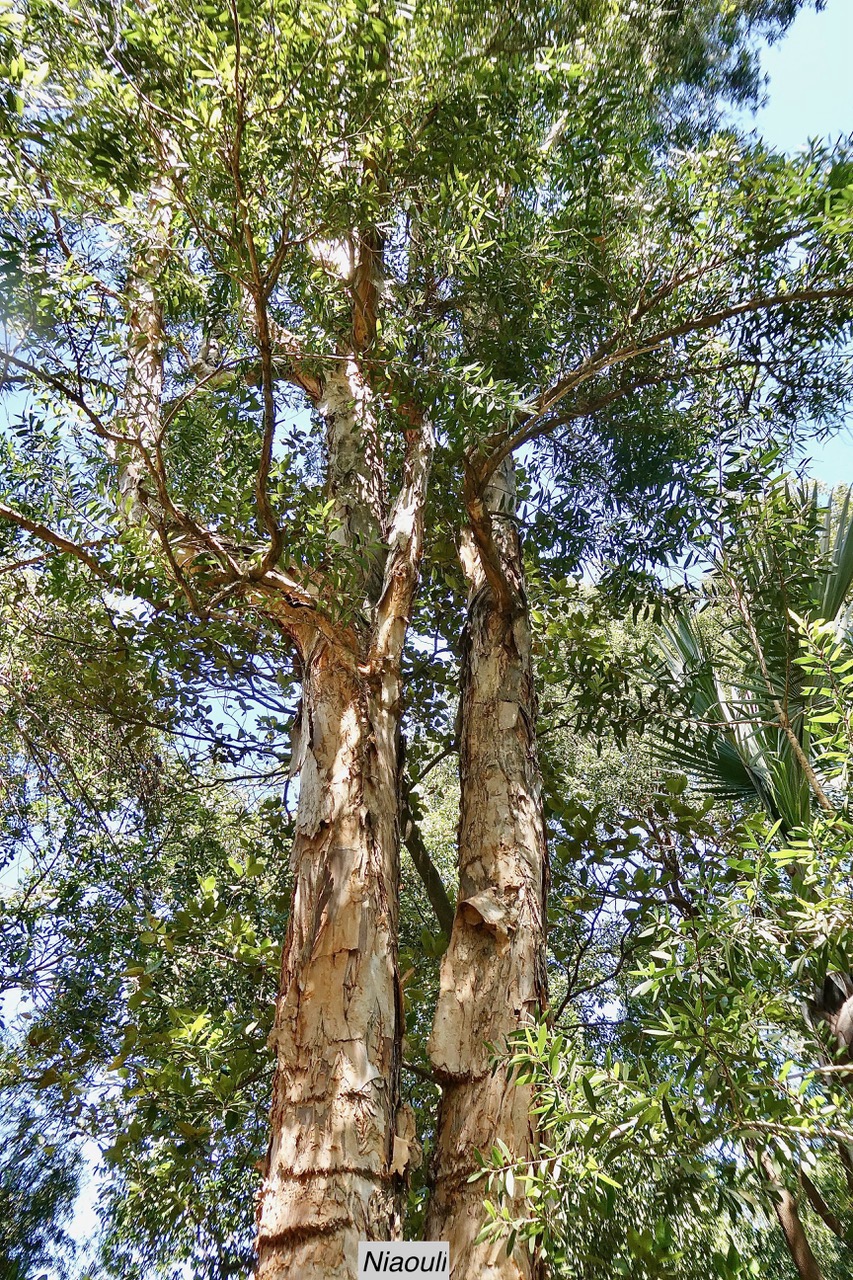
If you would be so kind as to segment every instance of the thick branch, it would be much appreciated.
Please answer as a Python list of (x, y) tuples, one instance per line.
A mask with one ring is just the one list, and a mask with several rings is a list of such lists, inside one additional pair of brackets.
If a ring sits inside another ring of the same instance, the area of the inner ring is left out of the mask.
[(850, 1244), (849, 1237), (841, 1222), (830, 1209), (819, 1190), (803, 1169), (799, 1169), (799, 1177), (807, 1198), (812, 1207), (827, 1227), (849, 1248)]
[(594, 375), (635, 357), (639, 354), (654, 351), (680, 337), (717, 328), (730, 319), (797, 303), (816, 302), (845, 299), (853, 299), (853, 285), (825, 289), (806, 289), (756, 297), (684, 321), (677, 325), (660, 330), (639, 342), (608, 353), (606, 347), (602, 348), (578, 369), (557, 382), (540, 396), (537, 417), (546, 414), (571, 391)]
[(73, 556), (85, 564), (103, 581), (115, 589), (119, 586), (118, 580), (86, 550), (80, 545), (66, 538), (49, 527), (22, 514), (0, 502), (0, 516), (12, 522), (60, 551)]
[[(553, 411), (568, 395), (590, 380), (620, 365), (661, 349), (681, 337), (718, 328), (731, 319), (792, 304), (853, 299), (853, 286), (822, 289), (806, 289), (757, 297), (686, 320), (680, 324), (661, 330), (632, 344), (613, 349), (616, 338), (602, 345), (573, 371), (557, 381), (539, 396), (537, 408), (512, 435), (493, 442), (495, 446), (477, 469), (479, 485), (484, 484), (503, 459), (526, 443), (549, 434), (566, 421), (566, 417), (554, 418)], [(644, 384), (642, 380), (627, 383), (621, 392), (607, 394), (602, 403), (610, 403)], [(567, 415), (571, 418), (582, 416), (590, 409)], [(603, 407), (594, 401), (593, 408)]]
[(800, 1280), (823, 1280), (823, 1275), (813, 1253), (799, 1215), (796, 1200), (780, 1180), (768, 1155), (764, 1153), (760, 1156), (759, 1164), (772, 1190), (774, 1209), (790, 1254)]
[(513, 602), (512, 590), (504, 573), (494, 534), (494, 528), (490, 511), (478, 495), (472, 471), (466, 466), (465, 493), (465, 505), (470, 528), (482, 571), (492, 592), (498, 611), (504, 614), (511, 613)]
[[(382, 275), (383, 239), (375, 228), (361, 237), (358, 261), (353, 274), (351, 289), (353, 304), (352, 332), (354, 349), (361, 354), (369, 350), (376, 338), (377, 306)], [(375, 179), (375, 162), (370, 168)]]
[(840, 1161), (845, 1175), (845, 1179), (849, 1196), (853, 1199), (853, 1160), (848, 1144), (840, 1140), (836, 1145)]
[[(490, 471), (481, 489), (474, 472), (466, 461), (465, 468), (464, 501), (469, 519), (469, 532), (475, 547), (466, 544), (464, 533), (460, 553), (469, 583), (480, 585), (478, 579), (483, 578), (490, 588), (497, 611), (507, 617), (512, 616), (520, 606), (519, 584), (513, 583), (506, 566), (515, 560), (515, 550), (511, 544), (518, 537), (514, 524), (516, 509), (515, 480), (515, 465), (510, 455), (506, 454), (497, 468)], [(478, 564), (466, 564), (474, 552)]]
[(368, 664), (374, 667), (384, 660), (399, 660), (407, 629), (412, 601), (417, 582), (423, 548), (425, 506), (435, 441), (432, 425), (426, 416), (409, 407), (406, 413), (413, 425), (406, 431), (407, 449), (401, 486), (390, 518), (382, 587), (376, 608), (376, 624)]
[(283, 534), (269, 500), (268, 486), (276, 424), (272, 346), (265, 299), (258, 288), (255, 298), (255, 310), (262, 374), (263, 416), (263, 435), (260, 460), (256, 477), (255, 494), (258, 511), (270, 540), (269, 547), (262, 561), (261, 572), (274, 567), (281, 555), (283, 547)]
[(449, 940), (453, 924), (455, 909), (448, 895), (442, 879), (430, 856), (422, 837), (416, 818), (417, 804), (410, 781), (404, 771), (401, 778), (401, 833), (403, 842), (421, 879), (442, 932)]
[(274, 377), (289, 381), (303, 390), (315, 404), (322, 397), (322, 381), (308, 370), (306, 357), (302, 347), (296, 336), (270, 318), (269, 323), (270, 337), (274, 353), (272, 370)]

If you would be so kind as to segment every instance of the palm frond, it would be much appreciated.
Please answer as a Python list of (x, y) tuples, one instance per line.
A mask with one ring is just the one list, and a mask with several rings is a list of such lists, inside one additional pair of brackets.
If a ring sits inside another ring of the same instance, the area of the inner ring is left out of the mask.
[(680, 685), (687, 704), (687, 729), (681, 733), (675, 724), (651, 742), (656, 757), (684, 769), (697, 788), (720, 799), (737, 800), (755, 797), (776, 818), (772, 781), (766, 762), (768, 752), (760, 724), (745, 722), (744, 709), (747, 705), (755, 719), (760, 720), (760, 708), (756, 706), (753, 691), (726, 692), (709, 651), (692, 615), (683, 612), (673, 615), (670, 625), (663, 626), (659, 647), (670, 672)]

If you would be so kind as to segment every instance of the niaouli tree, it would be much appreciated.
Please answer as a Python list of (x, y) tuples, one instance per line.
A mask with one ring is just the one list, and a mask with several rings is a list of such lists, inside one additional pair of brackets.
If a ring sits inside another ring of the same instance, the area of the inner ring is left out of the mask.
[[(847, 161), (816, 151), (792, 163), (694, 117), (691, 145), (661, 146), (660, 101), (672, 102), (671, 66), (665, 63), (641, 85), (627, 84), (634, 110), (597, 114), (612, 85), (597, 79), (607, 59), (586, 49), (591, 62), (578, 74), (572, 111), (550, 119), (530, 153), (527, 187), (501, 226), (516, 243), (478, 257), (476, 280), (456, 280), (450, 288), (467, 360), (481, 361), (492, 381), (473, 444), (458, 442), (466, 515), (459, 555), (470, 595), (461, 662), (459, 896), (429, 1051), (443, 1089), (428, 1234), (450, 1239), (462, 1274), (529, 1275), (538, 1264), (518, 1247), (507, 1257), (498, 1238), (478, 1239), (484, 1220), (478, 1154), (500, 1142), (510, 1164), (536, 1153), (529, 1095), (494, 1065), (494, 1050), (546, 1008), (545, 943), (547, 860), (535, 732), (537, 703), (513, 456), (521, 454), (535, 481), (526, 522), (535, 550), (561, 576), (575, 568), (597, 534), (592, 525), (622, 524), (616, 539), (599, 528), (601, 557), (614, 559), (613, 585), (673, 554), (710, 519), (720, 470), (752, 442), (787, 439), (803, 417), (838, 423), (849, 393), (844, 350), (850, 323), (850, 263), (844, 244), (850, 209)], [(610, 131), (623, 118), (635, 127), (629, 145)], [(530, 266), (520, 246), (538, 247)], [(712, 100), (719, 86), (710, 78), (705, 85)], [(518, 274), (506, 282), (508, 260)]]
[[(481, 1273), (477, 1194), (466, 1182), (474, 1150), (499, 1138), (522, 1157), (531, 1138), (527, 1101), (488, 1066), (489, 1050), (544, 1003), (545, 840), (536, 770), (535, 705), (512, 457), (586, 431), (616, 461), (636, 434), (677, 441), (671, 460), (709, 438), (709, 392), (761, 414), (775, 400), (793, 408), (824, 393), (836, 370), (824, 353), (849, 321), (847, 169), (820, 152), (790, 163), (709, 127), (715, 95), (755, 87), (744, 49), (751, 30), (784, 26), (796, 4), (706, 2), (685, 14), (634, 4), (496, 8), (372, 2), (225, 7), (154, 3), (126, 9), (41, 3), (4, 11), (4, 269), (7, 281), (6, 387), (24, 394), (72, 480), (58, 499), (11, 474), (0, 513), (20, 534), (79, 560), (109, 590), (143, 601), (169, 583), (174, 606), (203, 620), (250, 616), (281, 636), (282, 664), (294, 664), (302, 689), (290, 767), (300, 776), (293, 895), (273, 1041), (277, 1068), (258, 1225), (259, 1276), (352, 1276), (358, 1239), (390, 1239), (401, 1230), (402, 1195), (415, 1146), (412, 1115), (400, 1103), (402, 1011), (397, 959), (401, 659), (422, 554), (425, 506), (437, 435), (442, 492), (464, 507), (463, 564), (472, 592), (463, 710), (462, 883), (431, 1046), (444, 1089), (430, 1229), (451, 1239), (456, 1275)], [(530, 1274), (531, 1260), (487, 1249), (492, 1274)], [(572, 467), (548, 495), (572, 508)]]

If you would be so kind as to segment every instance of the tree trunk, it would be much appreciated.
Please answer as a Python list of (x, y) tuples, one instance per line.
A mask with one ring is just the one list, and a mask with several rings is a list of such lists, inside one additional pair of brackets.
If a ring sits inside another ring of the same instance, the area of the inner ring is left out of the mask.
[[(424, 503), (432, 449), (430, 425), (421, 418), (406, 435), (408, 449), (404, 477), (393, 512), (382, 530), (368, 520), (368, 509), (379, 501), (379, 486), (360, 475), (349, 412), (362, 412), (365, 402), (330, 403), (327, 416), (331, 476), (339, 479), (334, 491), (353, 546), (370, 547), (368, 576), (380, 584), (370, 606), (373, 626), (363, 638), (360, 661), (307, 627), (298, 637), (303, 664), (303, 702), (294, 738), (292, 770), (300, 770), (300, 794), (293, 856), (294, 890), (272, 1043), (277, 1057), (266, 1173), (258, 1208), (258, 1280), (348, 1280), (356, 1274), (358, 1240), (390, 1240), (399, 1235), (406, 1173), (417, 1157), (413, 1113), (398, 1103), (403, 1019), (397, 958), (401, 657), (422, 548)], [(337, 436), (344, 436), (348, 448), (335, 450)]]
[(392, 1239), (399, 1227), (397, 1196), (409, 1153), (405, 1134), (396, 1137), (402, 1022), (396, 947), (398, 876), (397, 803), (397, 706), (384, 705), (382, 695), (358, 674), (342, 664), (326, 641), (320, 641), (305, 662), (301, 732), (302, 765), (296, 839), (293, 851), (294, 893), (282, 967), (281, 992), (272, 1039), (277, 1055), (267, 1173), (259, 1211), (259, 1276), (264, 1280), (327, 1280), (354, 1275), (358, 1239)]
[(790, 1253), (800, 1280), (823, 1280), (823, 1275), (811, 1249), (800, 1218), (796, 1201), (792, 1194), (786, 1189), (782, 1189), (778, 1193), (774, 1208)]
[(391, 1240), (399, 1233), (406, 1174), (417, 1152), (413, 1114), (399, 1102), (403, 1011), (397, 961), (401, 659), (422, 550), (424, 509), (433, 445), (430, 423), (413, 406), (402, 410), (406, 449), (402, 478), (393, 508), (387, 503), (384, 455), (373, 394), (354, 355), (341, 357), (313, 387), (315, 403), (326, 423), (327, 485), (350, 583), (339, 611), (327, 582), (325, 607), (316, 583), (278, 564), (284, 540), (266, 491), (275, 424), (268, 317), (259, 303), (258, 327), (264, 331), (264, 433), (256, 489), (259, 517), (271, 539), (258, 570), (235, 557), (212, 532), (176, 510), (169, 497), (158, 443), (163, 383), (163, 323), (155, 280), (163, 249), (159, 238), (136, 276), (131, 294), (126, 414), (127, 436), (117, 451), (123, 496), (132, 503), (134, 519), (151, 520), (178, 581), (194, 605), (192, 578), (199, 553), (213, 550), (248, 604), (275, 619), (296, 645), (302, 668), (303, 698), (294, 737), (291, 771), (301, 776), (292, 867), (294, 886), (272, 1042), (276, 1055), (270, 1140), (257, 1213), (258, 1280), (352, 1280), (356, 1273), (358, 1240)]
[(515, 1161), (528, 1159), (535, 1145), (530, 1089), (513, 1084), (503, 1066), (492, 1072), (491, 1055), (504, 1052), (508, 1037), (535, 1017), (546, 1001), (545, 942), (546, 843), (535, 735), (536, 708), (520, 543), (515, 524), (514, 464), (508, 459), (490, 485), (485, 498), (491, 544), (484, 553), (470, 530), (463, 540), (462, 560), (470, 591), (461, 695), (459, 873), (459, 896), (450, 943), (442, 963), (440, 993), (428, 1050), (437, 1076), (443, 1083), (434, 1160), (434, 1186), (427, 1217), (427, 1238), (449, 1240), (453, 1280), (527, 1280), (537, 1268), (523, 1245), (507, 1257), (505, 1240), (476, 1243), (484, 1221), (485, 1181), (467, 1181), (479, 1167), (476, 1155), (503, 1141)]
[(768, 1182), (773, 1189), (774, 1207), (786, 1244), (800, 1280), (823, 1280), (823, 1275), (811, 1248), (800, 1218), (796, 1199), (781, 1182), (767, 1154), (761, 1157), (761, 1166)]

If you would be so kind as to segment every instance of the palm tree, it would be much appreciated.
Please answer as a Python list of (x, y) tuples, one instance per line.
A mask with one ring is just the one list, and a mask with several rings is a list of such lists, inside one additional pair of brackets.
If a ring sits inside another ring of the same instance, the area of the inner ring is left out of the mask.
[[(817, 808), (832, 813), (845, 805), (847, 797), (834, 793), (822, 770), (820, 750), (809, 732), (810, 714), (819, 710), (820, 686), (797, 661), (803, 652), (803, 623), (830, 622), (839, 643), (853, 646), (853, 489), (821, 503), (816, 490), (781, 484), (764, 501), (744, 511), (744, 528), (733, 537), (737, 552), (723, 556), (702, 603), (718, 603), (727, 619), (721, 638), (703, 619), (702, 608), (676, 613), (662, 629), (658, 646), (671, 680), (678, 685), (684, 713), (658, 740), (658, 756), (687, 773), (695, 787), (721, 800), (758, 804), (778, 827), (779, 839), (786, 842), (799, 830), (808, 827)], [(807, 1008), (810, 1026), (824, 1024), (841, 1053), (853, 1062), (853, 973), (828, 972)], [(801, 1280), (821, 1276), (804, 1231), (795, 1200), (765, 1160), (765, 1174), (774, 1184), (774, 1207)], [(844, 1240), (846, 1235), (805, 1173), (800, 1178), (809, 1201), (830, 1228)], [(842, 1143), (838, 1151), (853, 1195), (853, 1156)], [(792, 864), (790, 874), (796, 881), (799, 869)], [(706, 614), (709, 624), (719, 612)]]
[(724, 558), (708, 595), (725, 601), (735, 615), (720, 645), (708, 642), (699, 611), (677, 613), (663, 629), (659, 647), (671, 675), (686, 695), (686, 728), (666, 735), (665, 754), (669, 763), (685, 769), (697, 787), (720, 799), (758, 802), (785, 837), (809, 824), (815, 804), (828, 810), (834, 809), (808, 730), (808, 712), (815, 709), (815, 691), (796, 660), (802, 651), (803, 635), (798, 619), (831, 622), (840, 641), (853, 643), (853, 489), (821, 505), (816, 488), (793, 490), (787, 486), (777, 491), (745, 520), (747, 537), (738, 539), (737, 555)]

